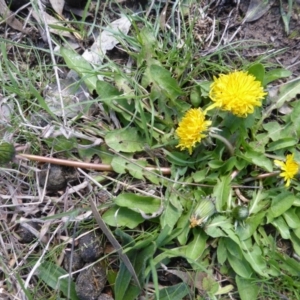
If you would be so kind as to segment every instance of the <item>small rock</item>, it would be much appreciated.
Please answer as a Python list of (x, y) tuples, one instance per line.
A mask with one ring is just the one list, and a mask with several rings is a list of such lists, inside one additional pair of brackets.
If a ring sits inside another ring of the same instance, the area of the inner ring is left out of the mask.
[(75, 289), (78, 296), (80, 300), (97, 300), (105, 286), (107, 280), (106, 276), (106, 272), (104, 268), (102, 266), (101, 262), (99, 262), (94, 265), (80, 272), (80, 273), (76, 281)]
[(110, 296), (110, 295), (103, 293), (102, 293), (97, 300), (113, 300), (115, 299)]
[[(28, 244), (32, 242), (37, 238), (30, 230), (25, 227), (22, 227), (20, 224), (20, 226), (17, 231), (16, 231), (20, 238), (19, 241), (21, 243), (28, 243)], [(35, 222), (28, 222), (28, 226), (29, 225), (34, 228), (34, 229), (39, 230), (40, 228), (39, 224)]]
[[(68, 272), (69, 270), (70, 264), (71, 262), (72, 264), (71, 273), (80, 269), (84, 266), (84, 262), (81, 257), (77, 250), (72, 252), (67, 250), (65, 251), (65, 255), (63, 263), (64, 269)], [(71, 261), (71, 256), (72, 258), (72, 262)]]
[(108, 202), (111, 198), (111, 194), (107, 191), (103, 189), (101, 189), (96, 195), (99, 200), (101, 203), (105, 203)]
[(103, 249), (101, 241), (101, 237), (94, 232), (90, 232), (79, 239), (79, 253), (84, 262), (93, 262), (100, 258), (100, 257), (103, 253)]
[[(74, 168), (50, 164), (50, 168), (49, 168), (49, 164), (44, 164), (40, 173), (39, 172), (39, 177), (40, 187), (44, 187), (46, 182), (46, 189), (52, 191), (56, 191), (65, 189), (68, 183), (77, 179), (77, 173)], [(47, 178), (48, 169), (49, 169), (49, 173)], [(46, 181), (46, 177), (47, 179), (47, 184)]]

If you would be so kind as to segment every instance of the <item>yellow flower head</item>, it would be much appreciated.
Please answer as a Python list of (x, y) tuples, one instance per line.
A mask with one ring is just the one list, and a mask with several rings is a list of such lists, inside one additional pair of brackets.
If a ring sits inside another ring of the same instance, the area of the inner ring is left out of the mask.
[(299, 170), (299, 165), (294, 159), (294, 154), (290, 154), (286, 156), (286, 160), (285, 163), (281, 161), (277, 160), (274, 160), (275, 165), (279, 167), (280, 167), (283, 172), (280, 173), (280, 176), (283, 177), (286, 182), (285, 186), (288, 187), (289, 187), (291, 179), (293, 179), (298, 172)]
[(179, 144), (175, 147), (180, 147), (180, 150), (188, 149), (188, 150), (191, 155), (193, 147), (195, 147), (196, 143), (201, 141), (201, 139), (207, 136), (204, 132), (207, 131), (212, 122), (205, 120), (205, 114), (200, 107), (196, 109), (192, 109), (188, 110), (180, 122), (176, 132), (179, 138)]
[(248, 114), (253, 114), (255, 106), (261, 106), (262, 100), (267, 93), (263, 91), (263, 88), (260, 82), (256, 80), (254, 76), (247, 73), (243, 71), (236, 71), (227, 75), (221, 74), (218, 78), (214, 77), (214, 81), (211, 85), (209, 95), (212, 101), (216, 102), (207, 108), (210, 109), (217, 107), (223, 110), (232, 112), (235, 115), (239, 117), (247, 117)]

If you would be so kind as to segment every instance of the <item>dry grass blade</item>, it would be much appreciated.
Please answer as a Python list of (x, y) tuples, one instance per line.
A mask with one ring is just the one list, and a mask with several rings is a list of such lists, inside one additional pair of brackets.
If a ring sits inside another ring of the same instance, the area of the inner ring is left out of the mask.
[[(111, 165), (105, 164), (97, 164), (81, 162), (62, 159), (53, 158), (26, 154), (19, 154), (15, 157), (21, 159), (27, 159), (35, 161), (43, 162), (60, 165), (90, 169), (104, 171), (113, 171), (113, 169)], [(165, 175), (169, 175), (171, 172), (170, 168), (167, 168), (145, 167), (145, 170), (150, 171), (158, 171), (162, 174)]]
[(122, 251), (122, 247), (112, 234), (109, 229), (104, 222), (101, 217), (92, 199), (90, 197), (90, 203), (93, 214), (99, 226), (105, 235), (116, 250), (117, 251), (119, 255), (121, 260), (123, 261), (138, 287), (141, 289), (141, 287), (138, 279), (134, 269), (127, 255), (123, 254)]

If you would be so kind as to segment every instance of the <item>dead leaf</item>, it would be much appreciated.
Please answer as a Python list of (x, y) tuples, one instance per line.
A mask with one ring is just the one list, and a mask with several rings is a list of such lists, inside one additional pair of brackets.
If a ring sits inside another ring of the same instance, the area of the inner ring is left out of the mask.
[(114, 21), (108, 26), (104, 29), (93, 44), (90, 49), (88, 49), (84, 52), (82, 56), (90, 63), (96, 65), (101, 64), (107, 51), (112, 49), (119, 43), (119, 39), (117, 37), (117, 33), (120, 32), (124, 34), (127, 34), (130, 28), (131, 24), (130, 20), (126, 16), (122, 16), (122, 17)]
[(273, 3), (275, 1), (269, 0), (251, 0), (245, 17), (244, 20), (244, 22), (252, 22), (259, 19), (260, 18), (267, 12)]
[(62, 15), (63, 10), (65, 2), (64, 0), (50, 0), (50, 4), (51, 2), (52, 7), (57, 14)]
[[(49, 27), (50, 32), (55, 34), (71, 38), (72, 39), (74, 39), (74, 37), (69, 31), (63, 24), (63, 23), (45, 12), (44, 11), (45, 20), (47, 24)], [(32, 16), (39, 22), (41, 22), (41, 15), (37, 12), (35, 10), (31, 10)], [(63, 28), (61, 29), (55, 29), (58, 27)], [(66, 30), (63, 29), (66, 28)]]
[(0, 14), (5, 20), (8, 25), (15, 29), (19, 31), (27, 34), (28, 32), (29, 31), (23, 28), (23, 24), (17, 19), (16, 19), (14, 14), (11, 12), (6, 3), (5, 0), (0, 0)]
[[(97, 66), (101, 65), (107, 51), (112, 49), (120, 42), (117, 38), (116, 33), (121, 32), (119, 33), (128, 34), (131, 24), (129, 17), (123, 16), (122, 17), (114, 21), (104, 29), (98, 37), (93, 44), (90, 49), (85, 50), (82, 57), (93, 66)], [(72, 70), (68, 73), (67, 78), (78, 79), (78, 74)], [(98, 80), (103, 80), (102, 76), (98, 75)]]

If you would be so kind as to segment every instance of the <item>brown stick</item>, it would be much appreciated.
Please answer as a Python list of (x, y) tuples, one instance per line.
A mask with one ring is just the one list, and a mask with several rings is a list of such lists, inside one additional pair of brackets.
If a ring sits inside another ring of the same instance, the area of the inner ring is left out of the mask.
[[(80, 168), (97, 170), (104, 171), (114, 171), (111, 165), (107, 164), (98, 164), (88, 163), (63, 159), (33, 155), (29, 154), (18, 154), (15, 158), (22, 159), (26, 159), (34, 161), (49, 163), (54, 164)], [(166, 175), (170, 175), (171, 171), (170, 168), (161, 167), (163, 168), (155, 167), (144, 167), (145, 170), (150, 171), (157, 171), (161, 174)]]

